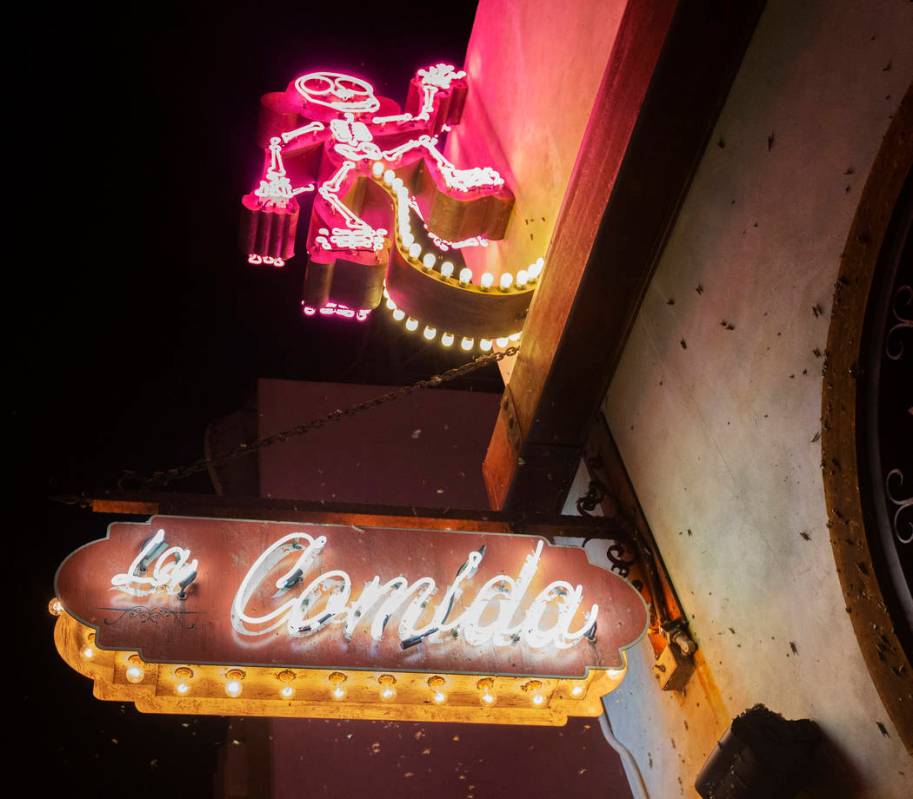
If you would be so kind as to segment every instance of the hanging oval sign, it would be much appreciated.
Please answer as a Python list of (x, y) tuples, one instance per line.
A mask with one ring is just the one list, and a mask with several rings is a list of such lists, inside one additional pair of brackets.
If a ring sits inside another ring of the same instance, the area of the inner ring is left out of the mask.
[(97, 698), (134, 702), (140, 711), (156, 712), (561, 725), (571, 716), (599, 716), (602, 696), (617, 687), (625, 672), (625, 650), (641, 639), (648, 622), (647, 608), (639, 593), (623, 578), (589, 562), (584, 549), (554, 545), (536, 536), (260, 521), (157, 516), (144, 523), (112, 523), (105, 539), (91, 542), (70, 555), (59, 568), (50, 611), (58, 617), (54, 640), (66, 663), (93, 680)]
[(145, 660), (166, 663), (185, 662), (275, 666), (583, 677), (589, 668), (623, 669), (623, 650), (638, 641), (647, 625), (647, 609), (639, 593), (621, 577), (589, 563), (583, 549), (549, 545), (544, 539), (532, 536), (416, 530), (361, 529), (357, 527), (155, 516), (146, 523), (114, 523), (107, 537), (78, 549), (63, 562), (56, 577), (57, 597), (68, 614), (95, 630), (98, 648), (137, 651)]

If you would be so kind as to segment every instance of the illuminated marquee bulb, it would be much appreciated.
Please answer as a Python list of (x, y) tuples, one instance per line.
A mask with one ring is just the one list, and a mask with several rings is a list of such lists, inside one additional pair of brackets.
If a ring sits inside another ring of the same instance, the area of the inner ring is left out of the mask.
[(446, 702), (447, 696), (443, 689), (445, 682), (444, 678), (438, 676), (434, 676), (428, 679), (427, 683), (432, 692), (432, 700), (437, 704), (442, 704)]
[(227, 679), (225, 689), (227, 696), (236, 697), (242, 693), (243, 687), (241, 682), (245, 676), (245, 671), (238, 669), (231, 669), (226, 674)]
[(372, 166), (372, 173), (375, 178), (381, 178), (385, 170), (384, 163), (380, 161), (376, 161)]
[(410, 245), (408, 249), (408, 253), (411, 258), (417, 260), (421, 257), (421, 246), (416, 242)]
[(530, 695), (530, 701), (535, 706), (540, 706), (544, 704), (547, 699), (541, 691), (542, 687), (543, 687), (541, 682), (537, 680), (532, 680), (522, 685), (522, 690)]
[(473, 348), (474, 344), (474, 339), (467, 337), (463, 337), (460, 344), (461, 348), (465, 351), (469, 351)]
[(190, 689), (189, 681), (193, 676), (193, 671), (187, 667), (180, 667), (175, 670), (174, 674), (177, 681), (175, 687), (175, 691), (180, 695), (185, 695), (189, 693)]
[(492, 341), (489, 339), (480, 339), (479, 346), (483, 352), (487, 352), (491, 351), (492, 347)]
[(90, 632), (87, 636), (86, 640), (87, 642), (85, 647), (83, 648), (82, 653), (83, 657), (87, 659), (94, 657), (95, 651), (92, 645), (94, 644), (95, 640), (95, 634)]
[(459, 273), (459, 285), (464, 286), (472, 282), (473, 275), (472, 270), (465, 266)]
[(480, 285), (482, 289), (488, 291), (492, 286), (494, 281), (494, 277), (491, 272), (486, 272), (482, 274), (480, 281)]
[(422, 264), (425, 270), (431, 270), (435, 266), (436, 260), (435, 256), (430, 253), (426, 253), (422, 259)]
[(572, 697), (578, 698), (584, 695), (585, 689), (583, 685), (576, 685), (572, 687), (570, 692)]
[(280, 696), (285, 699), (291, 699), (295, 693), (295, 689), (290, 684), (295, 678), (294, 672), (287, 670), (283, 670), (276, 675), (278, 680), (283, 684), (279, 691)]
[(394, 191), (402, 198), (407, 195), (405, 188), (404, 183), (402, 179), (397, 176), (393, 181), (391, 185)]
[(401, 237), (403, 245), (409, 250), (414, 246), (419, 246), (415, 244), (415, 239), (412, 233), (406, 228), (401, 231)]
[(522, 333), (518, 332), (509, 336), (509, 340), (512, 342), (517, 342), (521, 339)]
[(135, 684), (143, 682), (144, 674), (143, 662), (138, 655), (134, 654), (128, 658), (128, 665), (125, 671), (125, 676), (128, 681)]
[(388, 169), (383, 172), (383, 181), (386, 185), (391, 186), (396, 176), (392, 170)]
[(405, 312), (398, 308), (393, 311), (392, 317), (393, 315), (394, 320), (398, 321), (402, 321), (406, 316)]
[(508, 291), (513, 283), (513, 275), (510, 273), (503, 273), (500, 278), (499, 282), (499, 286), (502, 291)]
[(500, 337), (495, 340), (495, 343), (500, 347), (505, 349), (508, 345), (508, 339), (505, 337)]
[(481, 692), (480, 699), (484, 705), (491, 705), (495, 703), (496, 698), (493, 692), (494, 681), (490, 678), (485, 678), (478, 681), (477, 686)]
[(452, 277), (454, 269), (454, 265), (448, 261), (444, 261), (441, 266), (440, 272), (442, 277), (447, 278)]
[(410, 317), (406, 321), (405, 326), (406, 330), (410, 332), (414, 332), (418, 327), (419, 324), (417, 319)]
[(389, 297), (386, 301), (386, 306), (390, 311), (396, 310), (397, 307), (394, 301), (390, 298)]
[(454, 342), (454, 334), (446, 332), (441, 335), (441, 343), (443, 347), (449, 348)]
[(378, 677), (378, 683), (381, 685), (380, 694), (381, 699), (385, 701), (389, 701), (396, 697), (396, 690), (394, 687), (396, 680), (392, 675), (385, 674)]
[(536, 262), (529, 266), (527, 272), (530, 280), (536, 280), (540, 275), (544, 266), (544, 260), (540, 257)]
[(528, 281), (528, 273), (522, 269), (518, 271), (516, 278), (516, 287), (519, 289), (525, 287)]
[(426, 340), (430, 341), (434, 340), (437, 334), (437, 331), (434, 327), (426, 326), (423, 331), (423, 336)]
[(329, 675), (328, 679), (333, 686), (330, 693), (332, 698), (337, 701), (344, 699), (346, 695), (346, 690), (342, 684), (347, 680), (347, 676), (339, 672), (334, 672)]

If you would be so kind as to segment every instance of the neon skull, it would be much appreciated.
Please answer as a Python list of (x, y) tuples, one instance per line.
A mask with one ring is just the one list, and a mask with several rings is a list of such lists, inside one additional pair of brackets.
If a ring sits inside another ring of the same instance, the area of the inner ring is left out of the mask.
[[(293, 254), (302, 194), (314, 196), (307, 238), (308, 260), (302, 304), (306, 315), (336, 315), (364, 320), (383, 300), (410, 331), (418, 327), (408, 305), (428, 306), (424, 335), (453, 329), (444, 289), (489, 290), (493, 280), (474, 285), (461, 253), (462, 248), (486, 246), (490, 239), (502, 238), (514, 199), (500, 174), (490, 167), (457, 168), (438, 148), (440, 137), (459, 122), (467, 89), (465, 73), (445, 64), (419, 69), (411, 82), (404, 112), (393, 100), (376, 96), (372, 84), (358, 77), (323, 70), (301, 75), (284, 91), (263, 96), (258, 135), (267, 155), (258, 188), (243, 197), (242, 243), (250, 263), (282, 266)], [(492, 335), (518, 331), (542, 260), (527, 269), (500, 279), (500, 301), (488, 303), (503, 319), (492, 325)], [(491, 349), (491, 340), (479, 336), (481, 349)], [(445, 332), (440, 340), (446, 345), (455, 335)], [(418, 278), (407, 267), (427, 281), (413, 286)]]
[(380, 103), (374, 94), (373, 86), (362, 79), (340, 73), (326, 72), (316, 72), (300, 76), (295, 82), (295, 88), (308, 104), (322, 106), (344, 113), (370, 113), (378, 110)]

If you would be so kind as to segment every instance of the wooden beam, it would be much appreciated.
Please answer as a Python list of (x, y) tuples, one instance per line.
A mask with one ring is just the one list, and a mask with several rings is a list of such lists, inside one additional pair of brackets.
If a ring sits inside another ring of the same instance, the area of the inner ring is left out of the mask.
[(530, 308), (522, 348), (505, 394), (483, 468), (492, 507), (558, 512), (575, 473), (585, 435), (601, 403), (661, 251), (745, 51), (763, 5), (763, 0), (729, 3), (722, 0), (630, 0), (599, 89), (549, 249), (543, 279)]

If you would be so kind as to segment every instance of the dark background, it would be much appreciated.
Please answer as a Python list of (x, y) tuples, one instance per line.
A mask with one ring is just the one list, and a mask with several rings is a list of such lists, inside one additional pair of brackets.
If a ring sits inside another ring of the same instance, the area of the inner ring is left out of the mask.
[[(416, 68), (443, 60), (461, 65), (474, 14), (474, 3), (157, 3), (49, 8), (27, 63), (35, 83), (27, 99), (34, 152), (41, 184), (27, 216), (38, 223), (24, 244), (22, 268), (34, 284), (6, 295), (18, 320), (14, 333), (15, 377), (28, 391), (10, 392), (8, 418), (14, 442), (33, 457), (45, 439), (36, 482), (49, 495), (113, 488), (124, 468), (144, 473), (199, 458), (206, 424), (243, 406), (260, 377), (393, 384), (409, 383), (455, 365), (466, 357), (405, 337), (381, 310), (361, 325), (340, 320), (305, 320), (299, 312), (304, 250), (283, 270), (249, 267), (236, 246), (241, 194), (251, 189), (263, 159), (253, 140), (259, 96), (312, 69), (346, 70), (372, 80), (378, 93), (401, 101)], [(102, 535), (111, 518), (47, 501), (40, 491), (26, 505), (20, 529), (11, 532), (26, 591), (17, 591), (14, 707), (17, 760), (33, 795), (43, 795), (42, 784), (66, 795), (210, 796), (217, 748), (226, 740), (226, 720), (217, 718), (141, 716), (132, 707), (92, 699), (91, 684), (60, 661), (52, 642), (53, 619), (46, 612), (57, 564), (75, 547)], [(498, 391), (502, 384), (491, 366), (461, 387)], [(27, 498), (27, 476), (17, 469), (12, 490), (18, 500)], [(174, 490), (211, 491), (203, 476), (183, 482)], [(47, 527), (35, 529), (35, 505), (47, 508)]]

